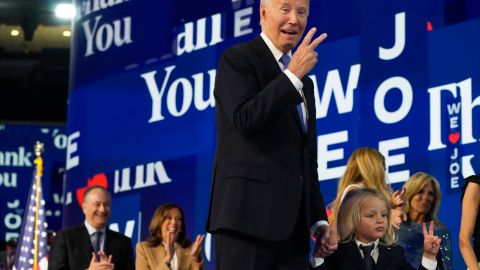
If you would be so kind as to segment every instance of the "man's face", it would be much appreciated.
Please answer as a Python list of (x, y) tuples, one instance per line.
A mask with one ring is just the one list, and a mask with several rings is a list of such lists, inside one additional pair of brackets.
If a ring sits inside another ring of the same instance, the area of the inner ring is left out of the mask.
[(91, 190), (87, 195), (84, 201), (83, 206), (83, 211), (85, 215), (87, 221), (90, 225), (99, 230), (106, 226), (110, 217), (111, 209), (111, 203), (110, 196), (106, 192), (101, 189), (96, 188)]
[(277, 49), (281, 50), (282, 52), (286, 53), (296, 46), (303, 34), (307, 23), (307, 19), (309, 11), (309, 0), (267, 0), (267, 4), (261, 4), (260, 9), (260, 14), (262, 26), (262, 30), (271, 40)]

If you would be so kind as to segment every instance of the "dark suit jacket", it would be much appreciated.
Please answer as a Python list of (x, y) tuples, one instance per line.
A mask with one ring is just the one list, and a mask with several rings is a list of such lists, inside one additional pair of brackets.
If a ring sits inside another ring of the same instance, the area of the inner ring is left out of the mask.
[[(323, 270), (327, 269), (338, 270), (366, 270), (366, 268), (362, 256), (358, 247), (354, 241), (347, 243), (340, 243), (337, 250), (331, 255), (326, 258), (323, 264), (315, 269)], [(405, 259), (403, 248), (397, 245), (389, 246), (378, 244), (379, 252), (379, 256), (374, 270), (415, 270)], [(418, 270), (425, 270), (427, 269), (420, 265)]]
[[(64, 270), (69, 269), (87, 269), (90, 263), (93, 250), (87, 228), (83, 225), (66, 229), (57, 233), (49, 252), (49, 262), (48, 269), (53, 270), (60, 269)], [(112, 231), (107, 228), (104, 246), (104, 250), (107, 255), (112, 255), (112, 260), (116, 270), (126, 269), (125, 270), (135, 269), (132, 248), (131, 239), (119, 233)]]
[(0, 254), (0, 269), (12, 269), (13, 267), (13, 261), (10, 266), (9, 264), (8, 266), (7, 259), (7, 251), (1, 251)]
[(212, 186), (209, 214), (206, 229), (213, 233), (223, 229), (238, 232), (271, 241), (285, 240), (292, 232), (300, 212), (308, 227), (319, 220), (327, 220), (323, 199), (320, 192), (317, 171), (316, 124), (313, 84), (309, 77), (302, 78), (304, 94), (307, 102), (308, 114), (308, 130), (306, 134), (302, 131), (300, 119), (296, 107), (303, 99), (283, 71), (260, 35), (256, 39), (227, 49), (220, 58), (216, 78), (214, 93), (216, 101), (217, 144), (214, 162)]

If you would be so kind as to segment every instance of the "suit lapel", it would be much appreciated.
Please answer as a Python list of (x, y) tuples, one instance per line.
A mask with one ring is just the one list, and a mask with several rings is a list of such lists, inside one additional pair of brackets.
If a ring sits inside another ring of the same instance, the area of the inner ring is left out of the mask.
[(79, 237), (80, 245), (82, 251), (88, 260), (89, 262), (91, 259), (91, 255), (93, 251), (93, 247), (90, 238), (90, 234), (89, 236), (88, 231), (84, 224), (82, 225)]
[(378, 258), (376, 265), (376, 269), (386, 269), (388, 263), (391, 259), (390, 260), (391, 254), (391, 247), (380, 244), (378, 246), (379, 255)]
[[(296, 120), (297, 126), (302, 135), (304, 136), (306, 135), (303, 129), (303, 127), (298, 110), (297, 109), (295, 105), (291, 110), (291, 114), (292, 113), (295, 120)], [(308, 129), (307, 132), (308, 134)]]
[[(280, 75), (282, 71), (277, 60), (274, 57), (267, 45), (260, 35), (251, 42), (251, 46), (253, 51), (264, 65), (262, 65), (263, 71), (266, 76), (267, 81), (269, 82), (273, 80)], [(290, 111), (297, 124), (297, 126), (303, 135), (305, 135), (303, 129), (301, 120), (298, 111), (295, 105)], [(305, 78), (303, 78), (302, 81), (305, 87)], [(307, 107), (314, 106), (307, 103)], [(305, 97), (307, 100), (309, 98)]]
[(316, 136), (316, 130), (313, 128), (315, 125), (316, 118), (314, 93), (313, 84), (312, 86), (311, 80), (307, 79), (307, 77), (303, 77), (302, 81), (304, 85), (303, 90), (305, 97), (308, 117), (307, 118), (307, 136)]
[(358, 266), (358, 269), (365, 270), (366, 270), (366, 268), (361, 255), (358, 247), (355, 242), (356, 241), (352, 241), (350, 242), (345, 244), (345, 254), (352, 263), (350, 264)]
[(176, 253), (178, 258), (177, 263), (178, 261), (178, 269), (187, 269), (187, 262), (189, 261), (187, 257), (186, 258), (186, 253), (184, 249), (182, 248), (181, 248), (180, 244), (177, 243), (176, 248)]
[(251, 46), (255, 55), (259, 58), (261, 63), (263, 63), (262, 67), (265, 75), (266, 75), (266, 80), (269, 82), (278, 76), (282, 71), (277, 61), (269, 49), (262, 37), (260, 35), (251, 42)]
[(106, 231), (105, 239), (104, 244), (104, 249), (105, 254), (110, 255), (112, 254), (112, 235), (111, 231), (107, 228)]

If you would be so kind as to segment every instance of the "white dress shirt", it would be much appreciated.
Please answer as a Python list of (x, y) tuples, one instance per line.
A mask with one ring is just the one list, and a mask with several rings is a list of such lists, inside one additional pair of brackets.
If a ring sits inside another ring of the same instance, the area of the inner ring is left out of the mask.
[[(92, 226), (85, 220), (84, 223), (87, 229), (93, 247), (95, 235), (93, 234), (97, 232), (97, 229), (96, 229)], [(100, 243), (99, 247), (100, 247), (99, 251), (104, 251), (104, 246), (106, 235), (106, 227), (104, 227), (100, 230), (102, 233), (102, 235), (100, 237)]]
[[(302, 110), (302, 120), (305, 125), (305, 128), (308, 129), (307, 122), (307, 110), (305, 105), (305, 101), (303, 92), (303, 84), (300, 79), (295, 76), (289, 69), (288, 71), (288, 67), (284, 67), (280, 60), (284, 53), (277, 48), (276, 48), (272, 42), (265, 33), (262, 32), (260, 35), (263, 39), (277, 61), (277, 63), (279, 66), (287, 76), (299, 93), (304, 100), (301, 104)], [(291, 59), (292, 55), (291, 51), (290, 50), (288, 53)]]

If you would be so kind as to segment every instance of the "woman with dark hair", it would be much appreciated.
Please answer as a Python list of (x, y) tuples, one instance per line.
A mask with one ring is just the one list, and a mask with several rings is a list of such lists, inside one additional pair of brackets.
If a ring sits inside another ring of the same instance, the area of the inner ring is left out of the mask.
[(193, 243), (186, 238), (186, 227), (183, 212), (180, 206), (172, 203), (162, 204), (155, 212), (149, 227), (149, 236), (148, 240), (138, 243), (136, 247), (136, 269), (152, 269), (159, 270), (163, 269), (184, 270), (191, 270), (204, 269), (203, 262), (201, 255), (201, 244), (204, 238), (204, 235), (198, 235)]
[(421, 255), (423, 252), (423, 235), (422, 224), (426, 222), (427, 226), (433, 222), (435, 226), (434, 233), (442, 240), (440, 249), (437, 255), (437, 269), (444, 270), (451, 270), (453, 266), (452, 259), (452, 247), (450, 231), (442, 222), (438, 220), (438, 213), (441, 200), (441, 194), (439, 182), (433, 176), (423, 172), (417, 172), (410, 177), (403, 187), (405, 190), (406, 204), (404, 210), (408, 217), (407, 221), (401, 224), (398, 232), (398, 242), (404, 249), (406, 258), (412, 266), (417, 267), (421, 264)]

